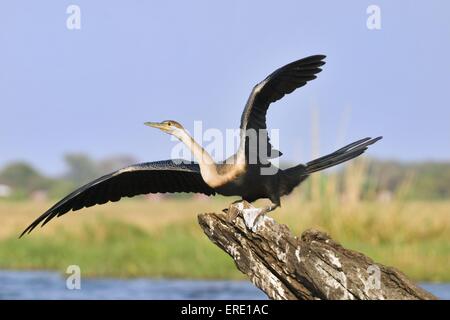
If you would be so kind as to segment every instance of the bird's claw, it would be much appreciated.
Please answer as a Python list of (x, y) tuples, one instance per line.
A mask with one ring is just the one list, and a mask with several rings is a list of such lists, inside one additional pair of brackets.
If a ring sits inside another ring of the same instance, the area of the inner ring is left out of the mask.
[(242, 213), (246, 226), (254, 232), (255, 232), (258, 225), (258, 220), (267, 212), (263, 209), (259, 208), (248, 208), (242, 210)]
[(227, 213), (227, 220), (233, 223), (240, 213), (241, 214), (248, 229), (252, 230), (254, 232), (256, 231), (257, 223), (259, 219), (267, 212), (266, 208), (255, 208), (249, 203), (245, 201), (241, 201), (230, 204), (228, 209), (222, 210)]

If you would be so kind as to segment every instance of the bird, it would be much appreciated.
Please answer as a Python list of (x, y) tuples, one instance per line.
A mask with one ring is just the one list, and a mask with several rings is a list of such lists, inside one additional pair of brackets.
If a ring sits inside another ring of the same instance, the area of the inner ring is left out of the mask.
[(259, 199), (269, 199), (270, 204), (256, 210), (253, 221), (258, 217), (281, 206), (281, 197), (289, 194), (312, 174), (352, 159), (364, 153), (368, 147), (383, 137), (361, 139), (320, 158), (285, 169), (274, 166), (270, 160), (279, 157), (283, 154), (273, 147), (267, 132), (266, 117), (269, 106), (317, 77), (325, 63), (326, 55), (313, 55), (290, 63), (274, 71), (262, 81), (254, 86), (246, 103), (240, 121), (239, 147), (235, 154), (221, 162), (216, 163), (211, 156), (189, 133), (180, 123), (174, 120), (167, 120), (160, 122), (146, 122), (145, 125), (158, 129), (165, 133), (174, 136), (187, 146), (197, 162), (174, 159), (136, 164), (121, 169), (101, 177), (80, 187), (59, 201), (41, 215), (24, 230), (20, 236), (29, 233), (39, 225), (43, 226), (55, 217), (59, 217), (70, 211), (75, 211), (92, 206), (118, 201), (122, 198), (151, 193), (202, 193), (209, 196), (218, 194), (226, 196), (238, 196), (242, 200), (251, 203)]

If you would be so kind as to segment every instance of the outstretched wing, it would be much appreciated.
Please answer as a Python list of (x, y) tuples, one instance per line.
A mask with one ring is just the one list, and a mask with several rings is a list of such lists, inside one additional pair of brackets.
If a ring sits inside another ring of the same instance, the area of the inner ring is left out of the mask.
[[(247, 102), (241, 118), (241, 134), (247, 134), (245, 141), (245, 149), (247, 162), (251, 159), (256, 159), (259, 163), (265, 155), (269, 159), (281, 156), (281, 152), (274, 150), (267, 135), (266, 114), (270, 104), (280, 99), (284, 96), (305, 85), (307, 82), (316, 78), (316, 74), (322, 71), (321, 66), (325, 64), (324, 59), (325, 55), (315, 55), (293, 62), (278, 69), (271, 74), (265, 79), (254, 87)], [(265, 141), (267, 143), (266, 151), (258, 152), (260, 147), (264, 146)], [(257, 141), (252, 141), (249, 144), (249, 140), (256, 132)], [(260, 139), (266, 140), (261, 142)]]
[(118, 201), (123, 197), (132, 197), (138, 195), (152, 193), (165, 193), (184, 192), (203, 193), (207, 195), (212, 195), (216, 192), (205, 183), (201, 176), (198, 164), (192, 163), (183, 163), (183, 160), (167, 160), (133, 165), (122, 169), (99, 178), (81, 187), (68, 195), (53, 206), (38, 218), (29, 226), (24, 230), (21, 236), (32, 231), (37, 226), (42, 222), (42, 226), (55, 217), (58, 217), (72, 210), (75, 211), (85, 207), (89, 207), (99, 204)]

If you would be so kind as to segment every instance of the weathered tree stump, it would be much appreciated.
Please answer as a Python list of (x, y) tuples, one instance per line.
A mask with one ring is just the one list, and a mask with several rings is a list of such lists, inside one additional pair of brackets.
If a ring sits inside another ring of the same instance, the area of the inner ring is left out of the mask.
[(417, 286), (403, 274), (395, 269), (376, 263), (361, 253), (344, 248), (324, 233), (314, 230), (308, 230), (303, 233), (300, 238), (293, 236), (287, 226), (278, 224), (271, 218), (267, 216), (262, 216), (252, 230), (247, 227), (242, 216), (238, 215), (233, 221), (229, 221), (229, 215), (222, 213), (218, 214), (210, 213), (198, 215), (199, 224), (210, 240), (226, 252), (233, 258), (238, 269), (249, 277), (254, 284), (267, 294), (269, 298), (282, 300), (293, 299), (309, 300), (316, 299), (436, 299), (436, 297)]

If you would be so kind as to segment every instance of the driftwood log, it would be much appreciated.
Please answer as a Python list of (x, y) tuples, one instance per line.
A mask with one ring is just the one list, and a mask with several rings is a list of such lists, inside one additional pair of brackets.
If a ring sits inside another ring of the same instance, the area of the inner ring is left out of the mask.
[(252, 230), (248, 228), (241, 214), (233, 217), (235, 221), (230, 221), (230, 214), (221, 213), (208, 213), (198, 215), (199, 224), (210, 240), (226, 252), (233, 258), (238, 269), (249, 277), (251, 281), (272, 299), (286, 300), (299, 299), (303, 300), (324, 299), (436, 299), (436, 297), (417, 286), (403, 274), (395, 269), (375, 262), (361, 253), (344, 248), (324, 233), (314, 230), (306, 230), (299, 238), (291, 234), (287, 226), (278, 224), (271, 218), (267, 216), (261, 216)]

